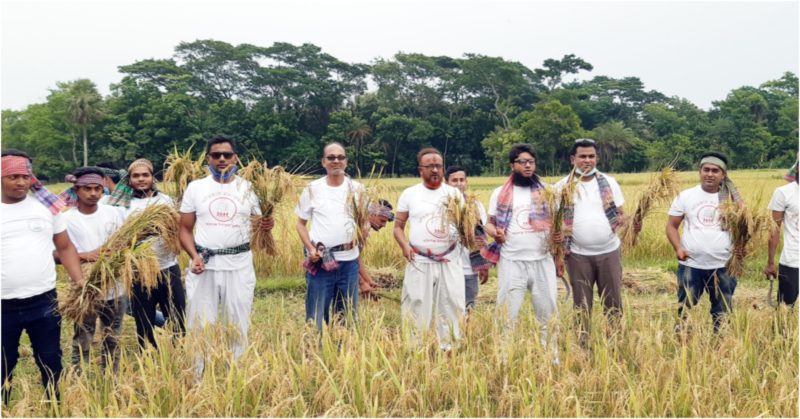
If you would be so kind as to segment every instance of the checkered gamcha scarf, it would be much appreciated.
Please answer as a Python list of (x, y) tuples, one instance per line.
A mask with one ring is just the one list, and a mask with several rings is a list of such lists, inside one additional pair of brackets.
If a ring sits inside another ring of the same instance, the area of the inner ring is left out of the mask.
[(59, 197), (52, 193), (33, 175), (31, 162), (28, 158), (21, 156), (3, 156), (0, 162), (2, 166), (2, 176), (21, 175), (27, 175), (31, 177), (31, 190), (34, 197), (40, 202), (54, 215), (58, 215), (66, 205)]
[[(613, 232), (616, 232), (623, 224), (622, 219), (619, 215), (619, 210), (614, 201), (613, 192), (607, 179), (600, 172), (596, 172), (595, 176), (597, 180), (600, 194), (603, 205), (605, 215)], [(568, 252), (572, 241), (573, 226), (574, 220), (574, 199), (572, 204), (564, 208), (563, 234), (564, 238), (565, 251)], [(573, 182), (573, 176), (569, 175), (567, 182)]]

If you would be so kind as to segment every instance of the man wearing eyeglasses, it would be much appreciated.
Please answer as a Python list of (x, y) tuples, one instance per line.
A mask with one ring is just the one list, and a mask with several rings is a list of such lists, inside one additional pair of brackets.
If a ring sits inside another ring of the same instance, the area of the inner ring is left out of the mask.
[[(237, 329), (238, 335), (230, 342), (235, 359), (241, 356), (246, 348), (250, 314), (252, 307), (256, 278), (250, 246), (251, 216), (260, 214), (258, 199), (252, 191), (249, 182), (236, 175), (237, 159), (234, 139), (219, 134), (208, 141), (206, 151), (209, 176), (190, 183), (183, 196), (180, 207), (180, 239), (182, 246), (191, 259), (186, 278), (187, 326), (190, 332), (201, 333), (204, 325), (216, 323), (220, 304), (222, 308), (222, 320)], [(266, 231), (271, 231), (274, 221), (270, 218), (262, 221), (259, 227)], [(203, 357), (199, 356), (196, 364), (197, 372), (202, 373), (204, 365)]]
[[(318, 330), (322, 332), (323, 322), (329, 323), (331, 310), (334, 314), (355, 319), (358, 301), (359, 281), (359, 248), (353, 242), (355, 228), (365, 229), (369, 226), (357, 226), (348, 208), (347, 202), (349, 193), (361, 193), (365, 190), (360, 183), (353, 181), (346, 175), (347, 159), (344, 147), (337, 143), (329, 143), (323, 150), (322, 165), (326, 172), (325, 176), (309, 183), (302, 192), (295, 210), (298, 220), (296, 227), (307, 256), (305, 261), (307, 289), (306, 300), (306, 320), (314, 322)], [(312, 227), (309, 233), (308, 221), (312, 221)]]
[(598, 158), (596, 141), (590, 139), (577, 139), (570, 149), (570, 161), (574, 168), (572, 173), (558, 182), (555, 187), (561, 191), (570, 182), (575, 182), (572, 204), (565, 209), (563, 235), (567, 254), (565, 261), (573, 292), (573, 303), (581, 314), (580, 343), (587, 347), (593, 298), (593, 289), (596, 282), (605, 312), (613, 320), (622, 313), (621, 289), (622, 271), (620, 249), (620, 240), (616, 234), (617, 230), (624, 224), (624, 215), (622, 207), (624, 199), (621, 189), (615, 179), (598, 171), (596, 167)]
[[(401, 309), (404, 319), (409, 320), (417, 330), (427, 330), (433, 319), (441, 350), (449, 351), (460, 339), (459, 322), (465, 311), (465, 285), (463, 277), (460, 256), (455, 250), (458, 244), (458, 232), (446, 219), (445, 204), (449, 198), (461, 196), (459, 190), (443, 183), (443, 159), (441, 153), (434, 148), (424, 148), (417, 154), (418, 168), (422, 183), (407, 188), (400, 195), (395, 221), (394, 236), (408, 263), (405, 270), (401, 302)], [(404, 227), (410, 221), (409, 238), (406, 242)], [(435, 312), (436, 318), (432, 319)]]

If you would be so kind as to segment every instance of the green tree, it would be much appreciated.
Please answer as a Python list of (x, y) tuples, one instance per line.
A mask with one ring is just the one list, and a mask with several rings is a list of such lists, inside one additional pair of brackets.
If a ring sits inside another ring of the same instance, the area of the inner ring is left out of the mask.
[(525, 142), (531, 143), (539, 156), (537, 170), (550, 173), (562, 173), (569, 168), (568, 152), (574, 140), (583, 136), (584, 132), (580, 125), (580, 120), (570, 107), (555, 100), (551, 100), (534, 105), (533, 110), (520, 114), (517, 119), (520, 129), (524, 136)]
[(67, 92), (67, 107), (71, 120), (80, 130), (82, 138), (83, 154), (83, 165), (88, 166), (88, 154), (89, 150), (88, 141), (88, 131), (103, 117), (102, 106), (102, 97), (97, 91), (95, 84), (87, 79), (79, 79), (72, 82), (57, 84), (58, 88)]

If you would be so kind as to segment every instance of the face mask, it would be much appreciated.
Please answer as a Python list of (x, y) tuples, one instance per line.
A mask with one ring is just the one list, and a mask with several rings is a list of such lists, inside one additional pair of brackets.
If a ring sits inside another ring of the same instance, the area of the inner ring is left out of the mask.
[(586, 173), (583, 173), (581, 169), (577, 168), (576, 169), (576, 173), (583, 177), (587, 177), (592, 176), (596, 173), (596, 167), (593, 167), (591, 170)]

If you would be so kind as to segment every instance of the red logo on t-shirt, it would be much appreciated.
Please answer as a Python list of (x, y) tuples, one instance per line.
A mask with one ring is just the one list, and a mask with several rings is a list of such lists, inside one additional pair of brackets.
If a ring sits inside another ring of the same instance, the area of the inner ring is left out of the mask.
[(237, 212), (237, 206), (234, 200), (224, 196), (216, 198), (209, 203), (209, 212), (214, 219), (220, 222), (227, 222), (233, 219)]
[(426, 230), (433, 236), (438, 239), (443, 239), (447, 238), (449, 231), (449, 227), (445, 222), (442, 216), (436, 215), (428, 218), (425, 224)]
[(696, 215), (698, 221), (702, 226), (709, 227), (715, 226), (718, 222), (718, 206), (711, 204), (703, 204), (697, 208)]
[(525, 230), (532, 231), (533, 229), (530, 224), (530, 206), (526, 206), (515, 210), (516, 214), (515, 213), (514, 221), (519, 228)]

